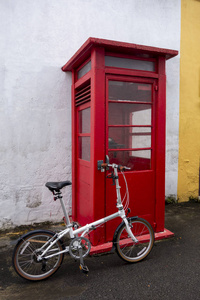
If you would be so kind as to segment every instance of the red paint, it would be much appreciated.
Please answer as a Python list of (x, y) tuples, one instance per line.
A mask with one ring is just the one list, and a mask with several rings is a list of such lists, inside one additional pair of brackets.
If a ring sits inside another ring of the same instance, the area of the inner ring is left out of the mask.
[[(95, 246), (92, 246), (90, 251), (90, 255), (98, 254), (108, 252), (112, 250), (113, 244), (112, 242), (108, 242), (103, 244)], [(174, 237), (174, 233), (166, 229), (165, 228), (163, 232), (161, 232), (155, 233), (155, 241), (161, 240), (163, 239), (167, 239), (173, 237)]]
[(96, 47), (100, 47), (104, 49), (108, 52), (120, 53), (125, 54), (129, 54), (134, 55), (132, 54), (147, 55), (154, 57), (162, 56), (166, 59), (169, 59), (177, 55), (178, 55), (178, 51), (173, 50), (147, 46), (129, 43), (115, 41), (90, 37), (79, 49), (72, 57), (62, 68), (63, 71), (72, 71), (72, 69), (79, 67), (81, 63), (82, 63), (87, 60), (90, 56), (92, 47), (93, 49), (96, 45)]
[[(89, 38), (75, 54), (63, 67), (62, 71), (72, 71), (72, 179), (73, 183), (72, 194), (72, 209), (73, 219), (77, 221), (82, 225), (98, 219), (115, 212), (116, 191), (110, 180), (106, 178), (106, 174), (97, 170), (97, 160), (104, 160), (108, 153), (113, 162), (121, 162), (135, 167), (125, 174), (129, 185), (131, 215), (137, 215), (146, 219), (150, 222), (156, 232), (162, 232), (164, 228), (165, 190), (165, 136), (166, 92), (165, 60), (178, 55), (177, 51), (93, 38)], [(117, 57), (138, 60), (150, 61), (155, 63), (155, 71), (148, 71), (105, 66), (105, 58), (107, 54)], [(102, 244), (111, 241), (116, 227), (120, 220), (113, 220), (95, 230), (90, 236), (93, 245)], [(143, 114), (151, 110), (151, 123), (134, 124), (138, 114)], [(91, 70), (78, 80), (77, 72), (91, 59)], [(134, 143), (134, 139), (138, 142), (137, 135), (142, 139), (142, 134), (148, 136), (146, 139), (151, 141), (150, 145), (141, 147)], [(90, 107), (90, 129), (87, 128), (89, 118), (84, 119), (85, 110)], [(130, 95), (130, 100), (126, 100), (126, 84), (128, 90), (132, 91)], [(125, 190), (123, 181), (120, 180), (122, 196)], [(138, 157), (139, 150), (146, 154)], [(81, 132), (85, 125), (88, 132)], [(148, 150), (151, 154), (151, 159), (147, 156)], [(122, 145), (116, 150), (116, 145)], [(109, 145), (108, 138), (112, 138)], [(138, 132), (143, 129), (143, 134)], [(118, 99), (114, 98), (119, 95)]]

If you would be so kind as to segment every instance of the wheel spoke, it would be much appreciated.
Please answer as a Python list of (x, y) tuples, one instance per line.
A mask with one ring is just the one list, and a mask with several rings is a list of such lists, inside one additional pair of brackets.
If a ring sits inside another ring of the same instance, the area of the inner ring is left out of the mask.
[[(50, 258), (46, 260), (45, 268), (43, 268), (43, 262), (37, 260), (38, 255), (42, 254), (41, 248), (48, 240), (54, 236), (54, 233), (43, 231), (33, 233), (35, 232), (29, 233), (16, 245), (13, 256), (13, 264), (16, 271), (19, 275), (27, 279), (32, 280), (41, 280), (51, 275), (58, 269), (62, 262), (63, 258), (63, 253)], [(55, 245), (50, 248), (47, 255), (58, 252), (63, 250), (60, 241), (57, 241)]]
[(129, 262), (136, 262), (141, 260), (147, 256), (150, 252), (152, 248), (154, 240), (154, 236), (153, 231), (149, 223), (142, 219), (137, 219), (131, 220), (131, 224), (130, 228), (133, 233), (133, 235), (137, 238), (138, 242), (137, 243), (133, 242), (127, 233), (125, 224), (123, 225), (122, 226), (117, 235), (117, 239), (116, 248), (118, 255), (123, 259)]

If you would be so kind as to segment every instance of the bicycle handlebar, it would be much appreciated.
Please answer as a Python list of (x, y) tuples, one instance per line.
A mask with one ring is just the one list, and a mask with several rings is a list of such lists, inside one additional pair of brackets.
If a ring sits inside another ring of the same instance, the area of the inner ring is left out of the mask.
[(117, 168), (119, 171), (130, 170), (131, 168), (125, 166), (114, 164), (102, 163), (101, 166), (102, 168), (111, 167), (114, 169), (115, 168)]

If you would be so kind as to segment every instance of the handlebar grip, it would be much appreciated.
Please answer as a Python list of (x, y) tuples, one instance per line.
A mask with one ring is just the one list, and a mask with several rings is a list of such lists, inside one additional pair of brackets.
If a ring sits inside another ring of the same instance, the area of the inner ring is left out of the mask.
[(119, 170), (122, 171), (123, 171), (127, 168), (124, 166), (119, 166)]
[(131, 168), (124, 166), (119, 165), (118, 168), (120, 171), (130, 170)]
[(102, 168), (106, 168), (108, 165), (108, 163), (102, 163), (101, 166)]

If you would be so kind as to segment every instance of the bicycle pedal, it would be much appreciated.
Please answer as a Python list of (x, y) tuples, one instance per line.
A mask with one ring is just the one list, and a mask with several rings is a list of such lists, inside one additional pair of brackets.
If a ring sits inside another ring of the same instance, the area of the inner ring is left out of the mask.
[(81, 271), (85, 274), (87, 274), (89, 271), (88, 267), (85, 265), (84, 266), (80, 264), (79, 268), (80, 268)]

